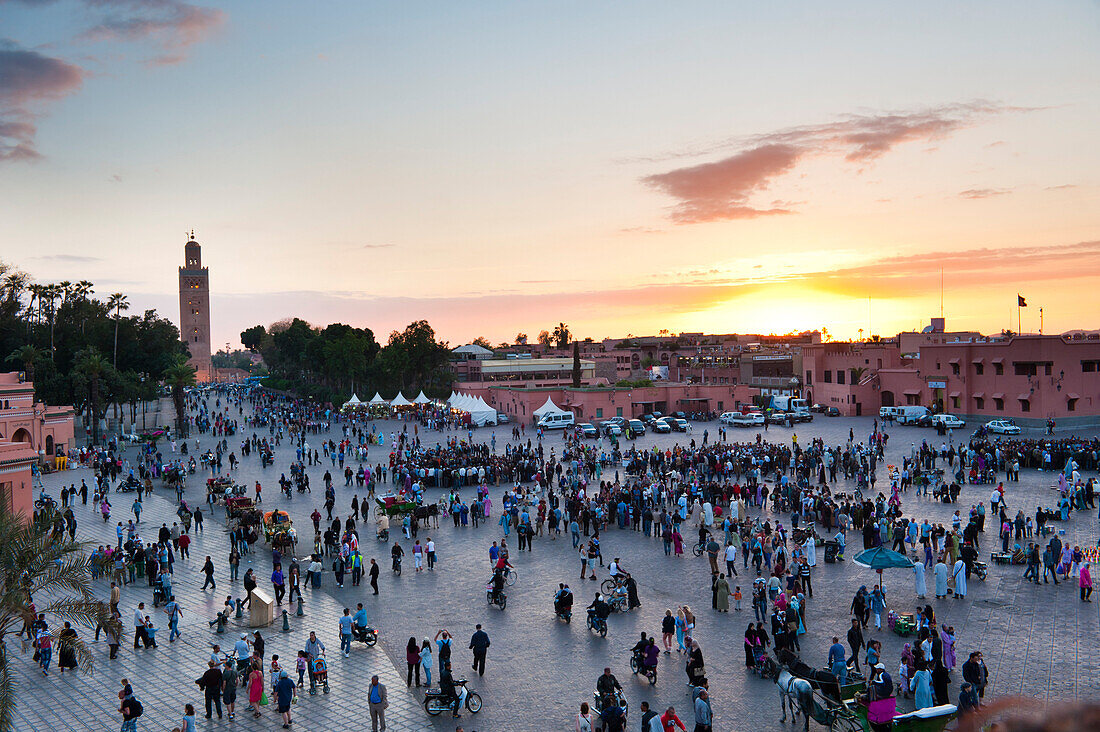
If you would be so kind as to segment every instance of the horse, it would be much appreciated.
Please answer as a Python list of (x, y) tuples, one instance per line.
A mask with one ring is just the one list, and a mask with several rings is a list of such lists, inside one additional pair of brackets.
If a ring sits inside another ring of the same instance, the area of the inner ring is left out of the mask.
[(814, 707), (813, 690), (809, 681), (793, 675), (784, 667), (769, 657), (766, 662), (768, 673), (779, 688), (781, 700), (782, 717), (780, 722), (786, 722), (787, 710), (789, 705), (791, 712), (792, 722), (796, 722), (800, 710), (804, 717), (804, 732), (808, 732), (809, 720), (813, 713)]

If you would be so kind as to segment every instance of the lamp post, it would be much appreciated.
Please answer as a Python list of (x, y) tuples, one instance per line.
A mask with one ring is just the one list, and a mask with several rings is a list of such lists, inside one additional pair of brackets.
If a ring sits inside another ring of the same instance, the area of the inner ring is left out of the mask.
[(144, 390), (144, 384), (147, 376), (143, 373), (141, 376), (141, 380), (142, 388), (141, 386), (142, 409), (142, 416), (143, 432), (146, 428), (146, 405), (147, 403)]
[(789, 385), (792, 397), (797, 396), (799, 384), (799, 379), (796, 377), (792, 377), (789, 382)]

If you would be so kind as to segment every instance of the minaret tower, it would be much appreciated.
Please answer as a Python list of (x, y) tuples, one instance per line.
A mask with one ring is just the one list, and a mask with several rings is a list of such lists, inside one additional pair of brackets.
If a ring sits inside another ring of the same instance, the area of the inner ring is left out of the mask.
[(196, 380), (201, 383), (214, 381), (211, 354), (210, 306), (209, 273), (207, 268), (202, 266), (200, 245), (194, 239), (193, 229), (185, 246), (185, 265), (179, 268), (180, 318), (181, 339), (187, 344), (190, 352), (189, 364), (196, 369)]

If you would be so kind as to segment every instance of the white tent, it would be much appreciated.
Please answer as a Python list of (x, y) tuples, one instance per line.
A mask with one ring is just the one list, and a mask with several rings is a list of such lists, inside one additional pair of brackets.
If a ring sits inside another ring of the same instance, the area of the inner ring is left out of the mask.
[(449, 405), (453, 404), (458, 397), (456, 393), (452, 391), (452, 393), (448, 399), (445, 402)]
[(491, 424), (496, 424), (497, 418), (497, 410), (487, 405), (480, 397), (470, 400), (469, 406), (463, 409), (470, 414), (472, 422), (480, 426)]
[(406, 399), (400, 391), (396, 398), (390, 402), (390, 406), (395, 407), (404, 406), (408, 406), (412, 404), (407, 398)]
[(389, 403), (382, 397), (381, 397), (380, 393), (376, 392), (375, 396), (370, 400), (369, 404), (374, 405), (384, 405)]
[(361, 400), (357, 396), (354, 392), (350, 399), (346, 402), (345, 402), (344, 406), (354, 406), (362, 404)]
[(533, 412), (533, 416), (540, 418), (549, 415), (555, 414), (568, 413), (567, 411), (559, 408), (549, 396), (543, 406)]
[(418, 404), (427, 404), (431, 402), (431, 401), (424, 393), (422, 389), (417, 397), (413, 401), (413, 403)]

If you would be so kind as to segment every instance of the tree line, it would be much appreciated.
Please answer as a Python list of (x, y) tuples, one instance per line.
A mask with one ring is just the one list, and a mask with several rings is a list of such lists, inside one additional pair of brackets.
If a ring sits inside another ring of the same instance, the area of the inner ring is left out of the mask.
[(92, 281), (39, 283), (17, 268), (0, 261), (0, 354), (9, 370), (24, 371), (26, 380), (34, 382), (36, 399), (51, 405), (72, 405), (78, 414), (92, 416), (93, 442), (99, 442), (99, 421), (114, 407), (115, 414), (128, 407), (131, 423), (136, 417), (139, 403), (156, 398), (160, 382), (181, 390), (194, 382), (194, 371), (184, 364), (189, 354), (176, 326), (150, 309), (139, 315), (125, 315), (130, 309), (128, 296), (113, 292), (105, 298), (97, 297)]
[(392, 398), (399, 389), (411, 397), (423, 388), (426, 394), (443, 397), (449, 394), (453, 376), (450, 366), (450, 346), (437, 339), (434, 330), (426, 320), (415, 321), (401, 331), (392, 331), (385, 346), (378, 343), (372, 330), (338, 323), (317, 327), (299, 318), (278, 321), (267, 327), (257, 325), (241, 332), (241, 342), (248, 350), (261, 354), (270, 373), (264, 384), (276, 389), (293, 391), (301, 396), (311, 396), (319, 401), (340, 404), (357, 391), (363, 399), (369, 399), (376, 390)]

